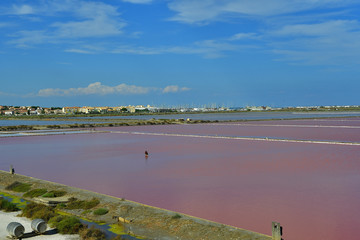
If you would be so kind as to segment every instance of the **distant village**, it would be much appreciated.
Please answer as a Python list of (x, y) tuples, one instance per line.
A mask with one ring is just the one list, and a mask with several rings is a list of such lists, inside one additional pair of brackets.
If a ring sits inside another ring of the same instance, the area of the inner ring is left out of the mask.
[(267, 106), (251, 106), (234, 108), (228, 107), (156, 107), (148, 105), (147, 106), (139, 105), (134, 106), (128, 105), (130, 106), (106, 107), (108, 106), (100, 107), (91, 107), (87, 106), (79, 107), (50, 107), (50, 108), (38, 106), (0, 106), (0, 115), (10, 116), (29, 115), (59, 115), (90, 114), (108, 114), (131, 113), (164, 113), (168, 112), (171, 113), (202, 112), (245, 111), (333, 111), (360, 110), (360, 106), (356, 105), (348, 106), (304, 106), (276, 108)]

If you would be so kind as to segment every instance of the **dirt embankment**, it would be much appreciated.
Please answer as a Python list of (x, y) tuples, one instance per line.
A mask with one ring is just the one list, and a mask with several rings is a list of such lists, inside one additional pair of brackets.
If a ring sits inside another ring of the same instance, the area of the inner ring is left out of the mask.
[[(106, 127), (133, 126), (146, 125), (158, 125), (181, 124), (189, 124), (204, 123), (217, 122), (219, 121), (197, 120), (171, 119), (152, 119), (148, 120), (134, 119), (103, 119), (99, 120), (93, 119), (42, 119), (38, 121), (48, 122), (48, 125), (44, 124), (40, 125), (27, 125), (5, 126), (0, 126), (0, 131), (12, 131), (35, 130), (65, 129), (93, 128)], [(59, 124), (52, 124), (53, 121), (71, 121), (75, 123)], [(8, 120), (17, 120), (15, 119), (5, 119)], [(98, 123), (100, 121), (103, 123)]]
[[(36, 189), (45, 188), (49, 190), (61, 190), (66, 192), (66, 198), (74, 197), (78, 199), (85, 200), (95, 198), (100, 200), (99, 207), (108, 208), (110, 213), (100, 216), (89, 215), (80, 210), (66, 210), (68, 213), (96, 221), (102, 221), (109, 224), (117, 223), (123, 225), (126, 231), (136, 235), (145, 237), (147, 239), (162, 239), (203, 240), (217, 240), (221, 239), (234, 240), (271, 240), (272, 237), (265, 235), (201, 219), (170, 211), (141, 204), (134, 202), (80, 189), (67, 186), (17, 174), (13, 175), (7, 172), (0, 171), (0, 191), (9, 193), (13, 195), (22, 196), (23, 194), (5, 190), (5, 188), (16, 181), (18, 182), (31, 184), (31, 189)], [(118, 222), (119, 216), (122, 223)]]

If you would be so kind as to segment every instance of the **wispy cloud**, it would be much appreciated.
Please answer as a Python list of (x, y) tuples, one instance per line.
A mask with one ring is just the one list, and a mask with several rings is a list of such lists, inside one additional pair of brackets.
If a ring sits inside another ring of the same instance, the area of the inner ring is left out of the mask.
[(172, 85), (165, 87), (162, 92), (165, 93), (173, 93), (185, 91), (189, 91), (190, 89), (191, 88), (184, 87), (180, 87), (176, 85)]
[(37, 96), (45, 97), (52, 96), (72, 96), (87, 95), (91, 95), (95, 94), (97, 95), (120, 94), (124, 95), (131, 94), (145, 94), (152, 90), (152, 88), (146, 87), (136, 86), (134, 85), (120, 84), (116, 86), (110, 86), (102, 85), (101, 82), (90, 83), (87, 87), (82, 88), (56, 89), (51, 88), (39, 90)]
[(336, 35), (340, 33), (345, 34), (343, 33), (356, 30), (360, 31), (360, 26), (358, 21), (354, 20), (333, 20), (331, 21), (324, 22), (309, 24), (303, 24), (285, 25), (280, 29), (271, 33), (281, 35), (303, 36), (323, 36)]
[(0, 97), (21, 97), (19, 95), (11, 93), (8, 93), (0, 91)]
[(297, 12), (322, 7), (328, 8), (346, 5), (357, 2), (354, 0), (346, 0), (342, 1), (336, 0), (325, 0), (319, 1), (315, 0), (274, 0), (270, 1), (266, 0), (226, 0), (222, 1), (214, 0), (174, 0), (169, 3), (168, 6), (172, 11), (176, 12), (176, 15), (170, 19), (172, 20), (187, 23), (206, 23), (229, 17), (237, 17), (242, 18), (258, 16), (261, 17), (272, 16)]
[(35, 12), (35, 10), (29, 5), (13, 5), (13, 7), (11, 13), (17, 15), (23, 15), (34, 14)]
[(150, 48), (148, 47), (134, 46), (128, 45), (118, 46), (114, 49), (109, 51), (112, 53), (119, 54), (149, 55), (168, 54), (175, 54), (188, 55), (190, 54), (203, 56), (205, 58), (217, 58), (225, 56), (227, 52), (238, 51), (243, 46), (231, 44), (228, 39), (221, 39), (217, 40), (208, 40), (200, 41), (190, 44), (186, 46), (167, 46)]
[(262, 38), (256, 33), (238, 33), (229, 38), (230, 41), (244, 40), (249, 39), (257, 39)]
[(14, 25), (15, 24), (4, 22), (0, 22), (0, 28), (10, 27)]
[(122, 0), (123, 2), (127, 2), (137, 4), (147, 4), (152, 2), (154, 0)]
[(360, 24), (358, 21), (350, 20), (333, 20), (319, 23), (287, 25), (269, 34), (277, 40), (272, 42), (273, 52), (282, 56), (288, 61), (301, 62), (309, 64), (360, 64)]
[[(39, 17), (51, 14), (55, 16), (62, 16), (62, 14), (72, 15), (73, 17), (71, 21), (64, 21), (63, 18), (56, 18), (60, 21), (51, 22), (40, 29), (34, 30), (25, 30), (12, 34), (13, 38), (9, 43), (14, 44), (19, 47), (25, 47), (47, 43), (61, 43), (65, 41), (86, 38), (102, 38), (112, 36), (117, 36), (123, 33), (122, 29), (127, 25), (121, 18), (116, 7), (102, 2), (93, 2), (69, 0), (61, 1), (53, 0), (42, 6), (38, 6), (37, 13)], [(26, 5), (15, 7), (17, 13), (29, 14), (33, 12), (33, 7)]]
[(36, 96), (44, 97), (59, 96), (70, 96), (93, 95), (105, 95), (114, 94), (127, 95), (146, 94), (150, 92), (159, 91), (166, 93), (172, 93), (190, 90), (189, 88), (185, 87), (180, 87), (175, 85), (169, 86), (164, 87), (166, 88), (147, 87), (132, 85), (130, 85), (123, 83), (116, 86), (112, 86), (102, 85), (101, 82), (96, 82), (90, 84), (86, 87), (64, 89), (56, 88), (51, 88), (43, 89), (39, 90)]
[(53, 37), (46, 35), (48, 34), (44, 31), (20, 31), (15, 34), (13, 34), (14, 39), (9, 41), (8, 43), (13, 44), (20, 48), (26, 48), (34, 45), (41, 44), (45, 42), (53, 42), (55, 39)]
[(94, 52), (86, 50), (80, 49), (66, 49), (65, 52), (75, 53), (86, 54), (94, 54)]
[(55, 33), (58, 37), (69, 38), (97, 37), (102, 37), (107, 36), (118, 35), (122, 33), (121, 29), (126, 25), (126, 24), (118, 19), (119, 14), (114, 6), (109, 5), (99, 2), (80, 2), (78, 9), (72, 9), (73, 12), (78, 15), (79, 18), (84, 18), (85, 20), (78, 21), (62, 22), (58, 22), (51, 25), (56, 28), (57, 28)]
[[(325, 0), (321, 1), (313, 0), (226, 0), (222, 1), (212, 0), (173, 0), (168, 3), (168, 8), (176, 13), (170, 20), (188, 24), (196, 24), (200, 25), (209, 24), (216, 21), (223, 21), (235, 19), (252, 22), (262, 28), (255, 28), (250, 32), (239, 32), (228, 38), (208, 41), (200, 41), (199, 48), (175, 47), (173, 51), (179, 53), (201, 53), (206, 57), (215, 58), (225, 56), (225, 52), (236, 52), (247, 44), (251, 47), (257, 46), (265, 51), (275, 53), (274, 58), (286, 61), (291, 63), (322, 64), (360, 63), (359, 31), (360, 31), (359, 23), (350, 13), (346, 19), (342, 7), (347, 7), (348, 11), (352, 5), (360, 5), (356, 0)], [(322, 12), (317, 10), (327, 10)]]
[(3, 92), (0, 91), (0, 96), (7, 96), (7, 94)]
[(179, 54), (194, 54), (201, 55), (206, 58), (219, 58), (225, 56), (225, 53), (228, 52), (238, 51), (239, 50), (239, 46), (235, 45), (223, 40), (203, 40), (205, 41), (201, 41), (195, 42), (192, 46), (178, 47), (173, 47), (166, 50), (170, 53)]
[(123, 46), (118, 46), (114, 49), (110, 51), (111, 53), (120, 54), (126, 54), (145, 55), (155, 55), (160, 54), (166, 52), (165, 48), (155, 48), (143, 47), (127, 45), (121, 45)]
[[(343, 13), (352, 11), (349, 6), (353, 4), (360, 5), (356, 0), (224, 0), (169, 0), (164, 3), (172, 11), (173, 15), (171, 24), (185, 23), (194, 24), (200, 28), (205, 24), (211, 24), (216, 21), (229, 21), (225, 24), (233, 24), (232, 20), (236, 19), (235, 23), (248, 22), (254, 27), (250, 30), (239, 24), (229, 36), (218, 35), (212, 39), (199, 38), (187, 43), (156, 41), (143, 41), (149, 33), (140, 32), (130, 28), (133, 33), (125, 33), (129, 23), (122, 18), (120, 7), (126, 2), (137, 4), (149, 4), (157, 1), (151, 0), (123, 0), (115, 4), (108, 1), (62, 0), (50, 0), (44, 3), (40, 0), (25, 4), (9, 5), (7, 15), (16, 14), (22, 20), (35, 16), (41, 20), (49, 20), (31, 26), (35, 27), (6, 34), (12, 39), (6, 42), (21, 48), (35, 47), (44, 44), (58, 44), (63, 51), (71, 53), (86, 54), (100, 54), (104, 53), (142, 55), (179, 54), (177, 55), (196, 55), (210, 59), (225, 57), (232, 54), (237, 54), (243, 50), (257, 48), (267, 52), (274, 53), (274, 58), (290, 62), (314, 64), (325, 64), (345, 61), (358, 63), (359, 43), (359, 23), (355, 15)], [(0, 23), (0, 28), (10, 27), (9, 23)], [(21, 29), (18, 25), (16, 29)]]

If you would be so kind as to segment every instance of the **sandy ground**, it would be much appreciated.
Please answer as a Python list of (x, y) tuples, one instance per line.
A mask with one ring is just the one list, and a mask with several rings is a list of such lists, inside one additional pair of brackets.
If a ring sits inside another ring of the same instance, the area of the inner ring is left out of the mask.
[(8, 233), (6, 229), (9, 223), (12, 222), (18, 222), (22, 224), (24, 226), (25, 230), (25, 234), (22, 239), (41, 239), (46, 240), (44, 239), (55, 240), (78, 240), (81, 238), (77, 235), (63, 235), (56, 233), (54, 235), (54, 231), (48, 227), (47, 233), (46, 231), (44, 235), (33, 236), (33, 234), (29, 234), (32, 232), (31, 225), (31, 220), (23, 217), (15, 217), (21, 212), (12, 212), (8, 213), (0, 211), (0, 239), (3, 240), (7, 239)]

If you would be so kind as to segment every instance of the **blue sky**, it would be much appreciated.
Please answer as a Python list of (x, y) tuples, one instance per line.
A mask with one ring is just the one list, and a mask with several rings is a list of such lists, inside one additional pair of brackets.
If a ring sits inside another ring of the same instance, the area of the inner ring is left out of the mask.
[(360, 41), (360, 2), (355, 0), (113, 0), (104, 1), (66, 0), (1, 0), (0, 8), (0, 105), (83, 106), (110, 106), (148, 104), (159, 106), (198, 106), (214, 104), (228, 106), (264, 105), (271, 106), (348, 105), (359, 105)]

